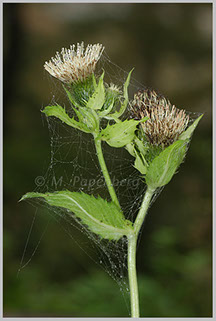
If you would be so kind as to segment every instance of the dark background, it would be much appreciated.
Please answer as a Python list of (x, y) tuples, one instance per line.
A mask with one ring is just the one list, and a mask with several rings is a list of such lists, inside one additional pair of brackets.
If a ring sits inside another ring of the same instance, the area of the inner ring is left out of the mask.
[[(18, 203), (19, 198), (25, 193), (35, 189), (35, 178), (44, 174), (49, 165), (50, 157), (50, 141), (48, 135), (47, 123), (40, 113), (41, 108), (49, 104), (57, 87), (43, 69), (44, 61), (49, 59), (56, 51), (82, 40), (86, 43), (102, 43), (105, 47), (106, 52), (113, 62), (128, 71), (135, 66), (133, 75), (140, 83), (157, 89), (179, 107), (194, 112), (204, 112), (205, 114), (195, 133), (185, 162), (181, 167), (180, 171), (163, 191), (152, 207), (146, 220), (139, 246), (137, 257), (141, 312), (141, 317), (210, 317), (212, 313), (211, 264), (211, 208), (212, 125), (211, 121), (212, 85), (212, 49), (211, 45), (212, 29), (212, 4), (39, 4), (3, 4), (4, 22), (4, 112), (4, 316), (69, 316), (76, 317), (105, 316), (128, 316), (128, 312), (118, 285), (79, 248), (68, 236), (56, 221), (48, 218), (46, 210), (39, 208), (24, 258), (23, 265), (34, 254), (28, 265), (17, 275), (31, 225), (34, 219), (35, 208), (26, 203)], [(85, 248), (82, 234), (75, 230), (73, 236)]]

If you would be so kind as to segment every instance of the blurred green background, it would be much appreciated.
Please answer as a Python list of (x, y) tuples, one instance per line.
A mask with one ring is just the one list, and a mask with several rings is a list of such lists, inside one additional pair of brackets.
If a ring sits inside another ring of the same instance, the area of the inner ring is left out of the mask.
[[(212, 142), (212, 70), (212, 4), (206, 4), (47, 4), (3, 4), (4, 28), (4, 205), (4, 316), (50, 316), (95, 317), (129, 316), (127, 307), (117, 284), (81, 250), (74, 240), (69, 237), (57, 222), (48, 215), (46, 209), (32, 207), (27, 203), (18, 203), (19, 198), (25, 193), (36, 189), (35, 178), (45, 173), (50, 161), (50, 143), (47, 123), (39, 110), (50, 103), (53, 95), (59, 98), (58, 86), (43, 69), (43, 65), (56, 51), (82, 40), (86, 43), (102, 43), (105, 47), (106, 53), (113, 62), (128, 72), (134, 66), (134, 78), (142, 84), (152, 87), (165, 95), (178, 107), (194, 112), (205, 112), (204, 117), (196, 130), (185, 162), (170, 184), (165, 188), (152, 207), (146, 220), (138, 251), (137, 264), (140, 293), (141, 317), (210, 317), (212, 313), (212, 291), (211, 280), (212, 276), (211, 235)], [(71, 233), (76, 241), (88, 252), (88, 245), (84, 235), (72, 227)], [(17, 274), (32, 223), (33, 227), (24, 257), (23, 265), (31, 258), (30, 262)], [(34, 223), (35, 209), (38, 215)]]

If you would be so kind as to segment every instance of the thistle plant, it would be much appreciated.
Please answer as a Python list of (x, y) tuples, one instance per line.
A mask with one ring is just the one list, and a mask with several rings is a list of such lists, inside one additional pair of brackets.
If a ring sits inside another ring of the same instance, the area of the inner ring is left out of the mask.
[[(96, 65), (102, 54), (104, 47), (100, 44), (88, 45), (85, 50), (84, 43), (70, 46), (70, 49), (64, 49), (43, 66), (50, 74), (61, 82), (66, 95), (71, 103), (68, 110), (57, 104), (45, 107), (42, 112), (48, 117), (54, 117), (66, 124), (83, 132), (91, 134), (95, 145), (95, 151), (112, 201), (110, 201), (80, 192), (74, 192), (69, 190), (57, 191), (53, 193), (28, 193), (23, 196), (22, 200), (30, 198), (42, 198), (51, 206), (67, 209), (68, 216), (74, 214), (87, 229), (101, 238), (111, 241), (119, 241), (123, 236), (127, 236), (127, 252), (128, 274), (131, 304), (131, 317), (139, 317), (139, 300), (136, 267), (137, 240), (147, 212), (154, 195), (161, 188), (168, 184), (184, 159), (194, 130), (202, 117), (202, 113), (194, 121), (186, 112), (175, 107), (166, 98), (152, 90), (146, 89), (141, 90), (134, 94), (134, 98), (130, 101), (128, 95), (128, 88), (132, 70), (128, 74), (126, 81), (120, 88), (114, 84), (107, 84), (104, 79), (105, 70), (100, 75), (96, 71)], [(104, 157), (101, 144), (103, 141), (113, 148), (125, 148), (132, 156), (134, 160), (133, 166), (138, 170), (143, 181), (146, 185), (146, 191), (143, 196), (143, 200), (134, 222), (128, 220), (122, 210), (109, 174)]]

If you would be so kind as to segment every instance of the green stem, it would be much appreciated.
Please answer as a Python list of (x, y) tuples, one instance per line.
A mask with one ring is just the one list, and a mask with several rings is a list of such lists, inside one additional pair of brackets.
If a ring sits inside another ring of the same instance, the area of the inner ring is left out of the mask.
[(136, 263), (136, 250), (137, 238), (134, 234), (134, 236), (128, 239), (128, 271), (129, 285), (130, 291), (131, 311), (131, 317), (136, 318), (140, 317), (139, 316), (139, 301), (138, 286), (137, 282)]
[(147, 211), (149, 207), (149, 204), (153, 195), (155, 191), (156, 190), (149, 187), (148, 187), (144, 196), (144, 198), (137, 216), (135, 221), (134, 224), (134, 231), (137, 236), (138, 236), (139, 232), (144, 221), (144, 219), (146, 215)]
[(136, 262), (136, 258), (137, 242), (138, 236), (149, 206), (152, 197), (155, 190), (148, 187), (138, 214), (134, 224), (134, 233), (128, 239), (128, 269), (129, 285), (130, 289), (131, 307), (131, 317), (136, 318), (140, 317), (139, 316), (139, 301), (138, 286), (137, 281)]
[(114, 189), (111, 179), (108, 172), (106, 164), (104, 159), (102, 150), (101, 145), (101, 140), (94, 136), (95, 145), (97, 154), (101, 169), (103, 173), (106, 184), (113, 202), (120, 208), (120, 205)]

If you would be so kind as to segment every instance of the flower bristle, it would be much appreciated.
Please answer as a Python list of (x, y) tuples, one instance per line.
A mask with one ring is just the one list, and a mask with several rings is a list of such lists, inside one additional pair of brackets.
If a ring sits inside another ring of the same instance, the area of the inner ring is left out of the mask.
[(141, 124), (142, 129), (146, 137), (150, 144), (157, 146), (167, 147), (177, 140), (181, 133), (185, 130), (187, 126), (189, 121), (189, 117), (184, 110), (180, 110), (170, 103), (171, 102), (161, 95), (157, 94), (154, 90), (146, 89), (136, 93), (130, 107), (133, 117), (137, 119), (142, 119), (147, 116), (149, 119)]
[(121, 93), (121, 91), (120, 87), (119, 87), (116, 85), (112, 83), (111, 82), (108, 88), (109, 90), (117, 93), (117, 94)]
[(45, 62), (44, 67), (46, 71), (47, 71), (54, 77), (65, 83), (74, 83), (80, 81), (82, 82), (86, 79), (95, 71), (96, 65), (102, 54), (104, 48), (101, 44), (87, 45), (86, 50), (84, 47), (84, 42), (80, 43), (82, 44), (77, 43), (77, 45), (71, 45), (70, 49), (62, 48), (61, 53), (57, 52), (54, 58), (53, 56), (49, 62)]

